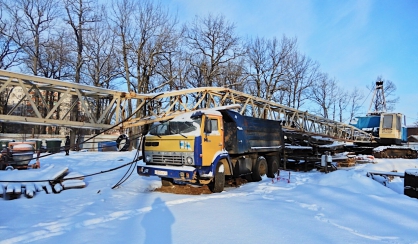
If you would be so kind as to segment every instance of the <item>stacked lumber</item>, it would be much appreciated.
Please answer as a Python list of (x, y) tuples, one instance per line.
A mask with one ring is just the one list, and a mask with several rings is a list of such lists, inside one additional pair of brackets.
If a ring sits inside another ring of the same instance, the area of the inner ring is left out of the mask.
[(66, 175), (63, 179), (62, 183), (63, 189), (71, 189), (84, 188), (86, 185), (84, 181), (84, 177), (80, 174), (75, 172), (70, 172), (70, 173)]
[(47, 194), (55, 193), (59, 193), (64, 190), (70, 189), (83, 188), (86, 186), (83, 176), (81, 174), (74, 172), (67, 172), (69, 171), (68, 167), (60, 166), (52, 166), (54, 165), (41, 169), (16, 170), (6, 171), (0, 171), (0, 197), (9, 200), (20, 198), (22, 194), (28, 198), (33, 198), (37, 193), (44, 192)]
[(352, 167), (356, 165), (356, 158), (352, 157), (347, 157), (346, 159), (341, 161), (337, 161), (337, 167)]

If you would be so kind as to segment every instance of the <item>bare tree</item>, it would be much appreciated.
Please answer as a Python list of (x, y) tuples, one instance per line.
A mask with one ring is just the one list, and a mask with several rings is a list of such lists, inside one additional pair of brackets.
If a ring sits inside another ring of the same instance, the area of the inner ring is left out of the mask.
[(60, 80), (64, 79), (69, 80), (73, 78), (73, 62), (74, 56), (72, 52), (74, 44), (68, 39), (69, 33), (64, 30), (59, 32), (49, 35), (47, 40), (40, 46), (39, 70), (38, 74), (48, 78), (56, 79)]
[(15, 24), (14, 29), (10, 29), (5, 35), (16, 43), (23, 52), (25, 57), (23, 59), (26, 66), (34, 76), (38, 74), (41, 45), (48, 37), (48, 34), (51, 32), (55, 22), (58, 18), (59, 14), (59, 4), (58, 0), (4, 0), (2, 5), (9, 16), (11, 22)]
[(334, 108), (335, 106), (334, 113), (335, 114), (333, 117), (334, 121), (338, 116), (338, 121), (341, 122), (345, 121), (344, 120), (343, 117), (348, 106), (348, 103), (349, 99), (348, 94), (345, 90), (340, 87), (338, 87), (336, 91), (335, 97), (335, 101)]
[[(129, 56), (129, 51), (131, 47), (131, 43), (130, 42), (135, 33), (135, 29), (133, 25), (133, 17), (136, 11), (135, 1), (131, 0), (112, 0), (112, 6), (111, 13), (108, 19), (111, 27), (118, 40), (121, 45), (119, 45), (119, 51), (121, 55), (119, 62), (124, 71), (124, 77), (126, 81), (126, 87), (128, 92), (131, 92), (133, 89), (133, 82), (131, 79), (131, 64)], [(132, 112), (132, 102), (130, 99), (128, 102), (128, 108), (130, 115)]]
[(82, 68), (84, 64), (85, 60), (83, 53), (85, 46), (84, 37), (85, 39), (85, 32), (90, 31), (92, 23), (99, 21), (99, 19), (94, 10), (97, 6), (95, 4), (92, 0), (64, 0), (64, 5), (67, 16), (64, 19), (73, 31), (75, 44), (76, 49), (74, 51), (76, 54), (76, 60), (74, 63), (75, 70), (74, 83), (81, 83), (82, 73)]
[[(68, 33), (63, 30), (63, 31), (49, 35), (47, 40), (43, 42), (40, 48), (40, 52), (38, 74), (45, 77), (54, 79), (63, 80), (61, 79), (70, 80), (73, 78), (73, 63), (72, 61), (74, 56), (72, 52), (73, 48), (72, 42), (68, 38)], [(44, 91), (43, 94), (46, 105), (42, 107), (41, 113), (46, 117), (48, 113), (54, 106), (56, 101), (57, 101), (61, 98), (61, 94), (51, 91)], [(55, 114), (53, 115), (55, 119), (64, 119), (60, 116), (64, 116), (60, 113), (61, 107), (58, 107)], [(58, 129), (54, 133), (59, 133)]]
[(229, 88), (231, 88), (235, 90), (244, 92), (245, 90), (245, 86), (248, 80), (249, 75), (246, 70), (245, 63), (246, 65), (246, 61), (244, 57), (241, 57), (231, 62), (228, 62), (223, 68), (224, 71), (220, 74), (220, 76), (219, 80), (222, 81), (224, 87)]
[(129, 86), (128, 90), (131, 90), (138, 93), (146, 93), (160, 89), (169, 83), (166, 81), (161, 85), (158, 68), (161, 62), (177, 51), (177, 44), (180, 36), (176, 28), (177, 24), (177, 20), (170, 17), (168, 10), (164, 9), (160, 4), (156, 4), (150, 1), (144, 1), (140, 2), (127, 0), (120, 0), (115, 3), (112, 15), (112, 23), (114, 29), (121, 41), (122, 45), (123, 64), (125, 71), (125, 78)]
[(284, 36), (281, 40), (274, 38), (271, 40), (267, 40), (263, 38), (257, 38), (249, 42), (247, 54), (249, 69), (249, 86), (248, 92), (256, 96), (269, 100), (275, 100), (276, 102), (283, 103), (285, 92), (289, 92), (284, 85), (287, 78), (289, 59), (296, 48), (297, 39), (290, 39)]
[[(85, 33), (85, 42), (84, 55), (86, 60), (84, 69), (85, 74), (85, 78), (88, 84), (98, 87), (101, 87), (109, 89), (116, 87), (115, 80), (123, 76), (123, 70), (118, 62), (118, 56), (116, 48), (116, 37), (113, 32), (109, 27), (106, 22), (95, 22), (91, 24), (91, 28), (89, 32)], [(97, 98), (89, 102), (95, 106), (96, 119), (101, 116), (106, 103), (111, 102), (108, 100), (104, 100)], [(102, 6), (95, 11), (101, 12), (106, 20), (106, 12), (104, 6)]]
[(191, 24), (186, 25), (186, 39), (188, 44), (190, 55), (190, 63), (194, 70), (193, 80), (191, 86), (222, 86), (226, 84), (221, 79), (221, 75), (225, 67), (228, 67), (228, 64), (244, 54), (241, 46), (239, 37), (235, 33), (235, 25), (227, 21), (223, 15), (214, 16), (210, 14), (207, 16), (202, 18), (196, 17)]
[[(88, 32), (91, 28), (91, 24), (99, 20), (98, 16), (96, 15), (94, 10), (96, 6), (92, 0), (63, 0), (66, 13), (65, 21), (69, 25), (72, 30), (74, 35), (73, 39), (75, 43), (75, 48), (74, 52), (76, 55), (76, 59), (74, 63), (75, 70), (74, 75), (74, 83), (82, 83), (82, 69), (85, 62), (85, 58), (83, 53), (85, 46), (85, 32)], [(78, 142), (76, 145), (75, 142), (76, 134), (80, 135), (82, 131), (78, 130), (72, 130), (70, 134), (71, 148), (78, 150)], [(71, 121), (77, 121), (82, 120), (80, 112), (78, 107), (74, 106), (71, 112)], [(75, 103), (78, 99), (76, 95), (72, 95), (72, 103)]]
[[(59, 12), (59, 0), (4, 0), (2, 5), (9, 18), (9, 23), (13, 23), (14, 28), (8, 29), (8, 32), (3, 33), (6, 37), (11, 39), (22, 53), (19, 57), (21, 58), (19, 62), (22, 64), (21, 69), (26, 70), (34, 75), (38, 75), (41, 67), (41, 55), (42, 45), (47, 42), (49, 35), (54, 32), (54, 26), (58, 20)], [(42, 104), (39, 93), (35, 92), (31, 97), (38, 106)], [(45, 132), (45, 127), (35, 126), (35, 133)], [(43, 104), (44, 108), (48, 104)]]
[(155, 4), (150, 1), (143, 1), (138, 7), (138, 11), (134, 18), (134, 22), (137, 27), (137, 33), (131, 40), (131, 47), (133, 66), (133, 75), (137, 81), (134, 88), (138, 93), (147, 93), (159, 89), (168, 83), (158, 84), (153, 82), (153, 78), (156, 79), (158, 63), (160, 62), (163, 54), (174, 51), (178, 36), (176, 28), (177, 21), (170, 19), (169, 13), (159, 5)]
[[(110, 30), (106, 22), (95, 22), (91, 24), (89, 32), (85, 33), (85, 43), (84, 54), (86, 62), (85, 69), (85, 74), (87, 83), (97, 87), (101, 87), (109, 89), (114, 87), (111, 82), (120, 77), (122, 73), (122, 70), (117, 61), (116, 38), (112, 30)], [(101, 5), (96, 11), (101, 13), (103, 18), (107, 20), (105, 7)]]
[[(15, 24), (17, 24), (4, 16), (3, 9), (5, 9), (4, 2), (0, 0), (0, 69), (8, 69), (18, 64), (17, 59), (21, 49), (13, 40), (11, 35), (15, 29)], [(0, 95), (0, 104), (2, 104), (0, 107), (0, 114), (8, 114), (8, 105), (10, 96), (14, 89), (15, 88), (11, 87), (3, 90)], [(3, 121), (1, 124), (1, 133), (6, 133), (6, 125)]]
[(19, 64), (17, 61), (18, 56), (22, 49), (13, 41), (12, 35), (16, 28), (15, 25), (17, 24), (4, 16), (5, 2), (0, 1), (0, 69), (8, 69)]
[[(179, 76), (175, 63), (179, 56), (178, 42), (181, 35), (176, 28), (177, 24), (176, 18), (172, 18), (169, 14), (168, 10), (164, 8), (160, 4), (147, 0), (142, 1), (128, 0), (114, 0), (109, 22), (120, 44), (119, 53), (119, 62), (124, 71), (124, 77), (126, 81), (128, 92), (142, 93), (146, 94), (152, 92), (165, 90), (173, 86), (173, 83)], [(131, 116), (133, 112), (133, 104), (129, 100), (128, 107), (127, 116)], [(142, 111), (138, 111), (137, 115), (148, 113), (145, 109)], [(136, 131), (129, 131), (130, 134)]]
[(286, 78), (284, 85), (283, 85), (286, 89), (286, 93), (285, 102), (287, 106), (292, 107), (298, 109), (304, 104), (304, 101), (308, 99), (308, 90), (316, 81), (320, 75), (319, 70), (319, 64), (308, 57), (294, 50), (287, 59), (288, 63), (286, 71)]
[(352, 92), (348, 94), (348, 107), (347, 105), (348, 110), (349, 122), (351, 122), (357, 115), (358, 117), (358, 113), (361, 107), (360, 101), (363, 100), (364, 96), (356, 86), (352, 91)]
[(158, 63), (158, 67), (156, 71), (163, 81), (163, 84), (168, 84), (168, 90), (174, 90), (187, 88), (188, 81), (190, 76), (190, 72), (192, 71), (192, 67), (188, 61), (189, 60), (187, 52), (183, 49), (181, 44), (179, 44), (175, 51), (163, 53), (160, 57), (160, 61)]
[(321, 73), (316, 82), (312, 86), (310, 90), (310, 98), (313, 103), (317, 105), (317, 108), (314, 108), (314, 111), (321, 116), (325, 118), (331, 118), (331, 114), (335, 101), (335, 95), (337, 91), (337, 84), (335, 79), (330, 79), (326, 73)]

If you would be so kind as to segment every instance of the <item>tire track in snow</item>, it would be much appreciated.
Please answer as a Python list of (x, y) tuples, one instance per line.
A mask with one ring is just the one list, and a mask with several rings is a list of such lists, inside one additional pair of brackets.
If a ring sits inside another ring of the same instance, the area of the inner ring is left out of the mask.
[(348, 232), (352, 234), (369, 240), (378, 241), (391, 241), (400, 240), (399, 237), (393, 236), (380, 236), (363, 234), (358, 231), (351, 228), (340, 225), (333, 222), (329, 219), (325, 217), (325, 214), (321, 213), (320, 212), (320, 211), (324, 209), (316, 204), (313, 204), (305, 203), (293, 200), (286, 200), (286, 202), (294, 204), (295, 206), (299, 206), (300, 208), (307, 209), (313, 212), (318, 212), (314, 217), (315, 219), (324, 223), (329, 224), (340, 229)]
[[(392, 242), (400, 239), (399, 237), (393, 236), (385, 236), (369, 235), (361, 233), (360, 232), (349, 227), (343, 226), (333, 222), (325, 217), (324, 213), (320, 213), (323, 208), (315, 204), (305, 203), (290, 199), (286, 200), (286, 202), (293, 203), (299, 206), (300, 208), (307, 209), (314, 212), (320, 212), (315, 215), (315, 219), (325, 223), (327, 223), (340, 229), (348, 232), (352, 234), (369, 240), (378, 241), (387, 241)], [(307, 183), (310, 178), (303, 174), (293, 174), (290, 180), (290, 186), (285, 187), (264, 182), (260, 184), (250, 193), (247, 195), (255, 195), (253, 194), (262, 195), (263, 199), (272, 200), (278, 200), (274, 197), (269, 196), (269, 193), (276, 190), (291, 190), (298, 186)]]
[[(27, 243), (37, 241), (55, 236), (61, 235), (76, 228), (86, 228), (116, 220), (125, 220), (149, 212), (155, 208), (150, 207), (150, 206), (132, 210), (125, 210), (113, 212), (105, 216), (88, 219), (78, 223), (71, 217), (65, 219), (59, 222), (55, 221), (48, 223), (40, 223), (32, 227), (26, 232), (14, 237), (0, 241), (0, 244)], [(198, 202), (213, 199), (217, 199), (239, 197), (249, 195), (252, 193), (230, 193), (226, 192), (224, 193), (198, 197), (192, 197), (168, 201), (156, 206), (157, 208), (163, 205), (170, 206), (174, 206), (194, 202)], [(39, 230), (32, 230), (35, 228), (42, 228)], [(78, 216), (73, 217), (78, 219)]]
[(316, 219), (322, 222), (328, 223), (338, 228), (349, 232), (352, 234), (368, 239), (378, 241), (386, 241), (391, 240), (389, 241), (399, 240), (399, 237), (391, 236), (383, 236), (369, 235), (363, 234), (351, 228), (347, 227), (334, 223), (325, 217), (324, 218), (325, 215), (321, 213), (315, 216), (315, 220)]
[[(90, 228), (94, 226), (116, 220), (125, 220), (149, 212), (154, 209), (151, 207), (144, 207), (139, 209), (116, 211), (104, 216), (89, 219), (79, 222), (72, 221), (72, 217), (69, 217), (60, 222), (55, 221), (48, 223), (44, 223), (34, 226), (26, 233), (21, 234), (12, 238), (0, 241), (0, 244), (26, 243), (40, 240), (55, 236), (61, 235), (76, 228)], [(220, 194), (214, 194), (197, 197), (191, 197), (173, 200), (162, 203), (161, 205), (165, 204), (167, 206), (174, 206), (187, 203), (204, 201), (206, 200), (239, 197), (253, 195), (259, 195), (263, 198), (270, 200), (276, 200), (270, 196), (271, 192), (279, 190), (292, 190), (296, 185), (304, 184), (306, 180), (306, 176), (302, 176), (297, 174), (291, 177), (290, 181), (292, 182), (290, 187), (282, 182), (278, 184), (270, 183), (270, 179), (261, 181), (257, 186), (251, 186), (251, 188), (240, 192), (240, 188), (237, 188), (238, 192), (234, 191), (233, 193), (227, 191)], [(37, 230), (33, 230), (33, 227), (43, 229)]]

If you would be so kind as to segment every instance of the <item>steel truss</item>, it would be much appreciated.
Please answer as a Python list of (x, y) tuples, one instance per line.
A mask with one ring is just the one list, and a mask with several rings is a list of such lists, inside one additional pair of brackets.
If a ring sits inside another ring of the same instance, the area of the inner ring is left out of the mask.
[[(129, 93), (90, 86), (68, 82), (27, 75), (0, 70), (0, 92), (4, 92), (6, 88), (18, 87), (22, 88), (24, 95), (16, 105), (5, 115), (0, 115), (0, 122), (24, 123), (84, 128), (107, 129), (119, 124), (122, 129), (133, 127), (170, 119), (182, 113), (202, 109), (210, 109), (223, 106), (240, 105), (239, 114), (261, 118), (282, 121), (283, 128), (297, 132), (329, 137), (347, 141), (372, 141), (371, 135), (352, 126), (317, 116), (304, 111), (297, 110), (280, 104), (227, 88), (211, 87), (194, 88), (151, 94), (141, 94)], [(84, 121), (73, 121), (67, 116), (63, 118), (53, 118), (52, 114), (57, 113), (58, 109), (66, 109), (65, 114), (68, 115), (74, 106), (80, 106), (84, 114)], [(50, 91), (60, 94), (60, 99), (54, 103), (53, 107), (47, 105), (47, 101), (41, 98), (37, 106), (33, 100), (33, 94), (38, 94), (40, 98), (43, 91)], [(33, 117), (12, 115), (14, 110), (24, 99), (28, 99), (34, 113)], [(101, 115), (96, 115), (97, 108), (94, 101), (105, 101)], [(133, 103), (135, 110), (133, 115), (129, 116), (128, 109), (128, 100)], [(69, 106), (63, 106), (65, 98), (73, 97)], [(40, 108), (47, 112), (41, 113)]]
[[(125, 109), (127, 102), (131, 97), (129, 93), (63, 81), (34, 76), (26, 75), (18, 73), (0, 70), (0, 93), (8, 90), (20, 88), (23, 95), (13, 107), (5, 114), (0, 114), (0, 121), (5, 122), (35, 124), (44, 125), (63, 126), (77, 128), (108, 129), (126, 118), (127, 111)], [(23, 103), (27, 104), (33, 113), (27, 116), (23, 115), (14, 115), (14, 111)], [(70, 112), (75, 106), (83, 116), (77, 121), (70, 118)], [(46, 91), (54, 93), (57, 98), (52, 104), (44, 98)], [(101, 116), (96, 116), (97, 105), (97, 101), (103, 103)], [(134, 96), (140, 98), (140, 94)], [(35, 96), (38, 101), (36, 104), (35, 100)], [(147, 96), (143, 96), (143, 101), (146, 97)], [(56, 116), (59, 112), (60, 116)]]
[[(226, 88), (212, 87), (195, 88), (168, 92), (157, 94), (150, 94), (149, 102), (142, 105), (146, 106), (147, 115), (143, 117), (130, 120), (124, 123), (124, 127), (140, 126), (149, 123), (166, 120), (174, 117), (181, 113), (192, 111), (205, 108), (208, 109), (225, 106), (234, 105), (240, 105), (239, 113), (243, 115), (251, 116), (264, 119), (278, 120), (282, 121), (283, 128), (297, 132), (313, 135), (324, 136), (346, 141), (372, 141), (371, 135), (353, 126), (338, 122), (295, 109), (241, 92)], [(137, 106), (137, 111), (145, 109)]]

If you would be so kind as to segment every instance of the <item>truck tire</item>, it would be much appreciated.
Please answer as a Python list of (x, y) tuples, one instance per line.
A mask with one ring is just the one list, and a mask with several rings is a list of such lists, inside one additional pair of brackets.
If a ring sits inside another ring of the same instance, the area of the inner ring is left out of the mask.
[(123, 134), (119, 136), (116, 141), (116, 145), (118, 150), (121, 151), (127, 151), (129, 147), (130, 143), (130, 141), (127, 135)]
[(222, 162), (218, 162), (218, 164), (216, 168), (216, 172), (214, 177), (212, 181), (209, 185), (210, 190), (214, 193), (219, 193), (223, 191), (224, 189), (225, 181), (225, 177), (224, 166)]
[(260, 181), (262, 180), (262, 176), (266, 175), (267, 173), (268, 168), (266, 160), (264, 157), (259, 157), (253, 167), (252, 178), (253, 181)]
[(277, 174), (279, 167), (279, 161), (278, 157), (274, 156), (269, 156), (271, 157), (267, 157), (267, 161), (268, 169), (267, 177), (271, 178), (275, 178), (275, 174)]

